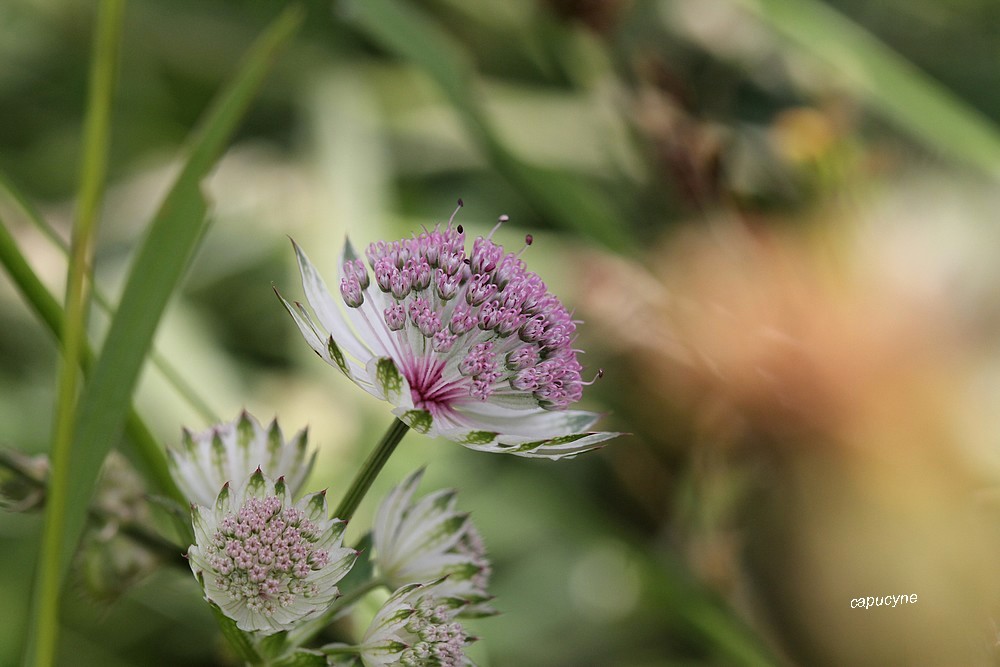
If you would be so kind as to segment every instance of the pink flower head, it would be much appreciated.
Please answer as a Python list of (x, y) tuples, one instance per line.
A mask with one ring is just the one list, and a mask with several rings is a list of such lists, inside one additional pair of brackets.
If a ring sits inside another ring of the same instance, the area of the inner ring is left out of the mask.
[(464, 230), (449, 223), (405, 240), (371, 243), (366, 252), (367, 266), (347, 239), (341, 256), (340, 299), (334, 298), (302, 249), (294, 244), (306, 297), (316, 319), (299, 303), (291, 304), (278, 294), (313, 350), (369, 393), (394, 405), (394, 414), (417, 431), (450, 439), (472, 449), (556, 459), (592, 450), (618, 433), (586, 431), (599, 419), (596, 413), (566, 409), (582, 397), (581, 368), (573, 345), (577, 323), (536, 273), (528, 271), (519, 253), (507, 253), (489, 237), (478, 237), (467, 255)]

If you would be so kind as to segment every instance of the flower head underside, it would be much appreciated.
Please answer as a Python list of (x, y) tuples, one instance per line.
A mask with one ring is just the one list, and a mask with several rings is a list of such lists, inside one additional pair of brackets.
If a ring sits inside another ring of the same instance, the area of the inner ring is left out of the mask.
[(389, 493), (379, 506), (373, 526), (374, 560), (381, 576), (393, 589), (412, 583), (441, 582), (436, 586), (437, 594), (466, 600), (467, 606), (460, 612), (464, 616), (482, 616), (496, 613), (489, 603), (492, 597), (487, 590), (492, 570), (483, 542), (468, 514), (456, 510), (456, 491), (449, 489), (436, 491), (415, 501), (414, 495), (424, 472), (420, 469), (410, 475)]

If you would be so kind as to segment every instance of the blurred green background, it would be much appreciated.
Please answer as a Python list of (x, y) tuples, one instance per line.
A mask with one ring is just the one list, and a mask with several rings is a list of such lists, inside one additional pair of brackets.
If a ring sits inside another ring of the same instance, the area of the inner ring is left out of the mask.
[[(994, 0), (662, 0), (307, 1), (304, 26), (278, 61), (205, 189), (212, 204), (210, 229), (157, 334), (156, 346), (221, 420), (244, 408), (291, 431), (306, 425), (321, 454), (312, 485), (337, 495), (390, 420), (388, 410), (313, 356), (270, 289), (302, 298), (287, 236), (297, 239), (331, 282), (345, 233), (357, 244), (404, 236), (447, 219), (459, 196), (466, 202), (458, 221), (484, 235), (502, 212), (512, 219), (496, 235), (510, 250), (535, 237), (524, 258), (579, 315), (584, 365), (606, 375), (586, 392), (585, 407), (609, 413), (600, 427), (629, 433), (596, 454), (557, 464), (480, 454), (410, 434), (351, 525), (359, 538), (380, 495), (419, 464), (429, 464), (424, 488), (456, 486), (461, 506), (471, 511), (494, 559), (498, 617), (474, 623), (480, 665), (525, 667), (804, 664), (996, 664), (996, 517), (1000, 382), (1000, 233), (998, 229), (1000, 12)], [(110, 181), (94, 260), (98, 286), (115, 302), (130, 259), (177, 168), (181, 144), (215, 92), (284, 3), (213, 0), (132, 0), (127, 7), (110, 151)], [(37, 272), (56, 294), (64, 287), (65, 258), (31, 223), (9, 190), (20, 191), (62, 235), (68, 234), (76, 186), (95, 7), (89, 0), (7, 0), (0, 5), (0, 174), (0, 215)], [(99, 601), (77, 575), (67, 588), (60, 665), (232, 665), (190, 573), (163, 569), (111, 602)], [(50, 447), (58, 349), (5, 276), (0, 284), (0, 444), (35, 454)], [(0, 513), (0, 665), (16, 664), (22, 647), (41, 522), (37, 513)], [(164, 445), (211, 423), (150, 366), (135, 403)], [(918, 593), (912, 608), (853, 610), (854, 596)], [(91, 336), (99, 342), (108, 319), (95, 310)]]

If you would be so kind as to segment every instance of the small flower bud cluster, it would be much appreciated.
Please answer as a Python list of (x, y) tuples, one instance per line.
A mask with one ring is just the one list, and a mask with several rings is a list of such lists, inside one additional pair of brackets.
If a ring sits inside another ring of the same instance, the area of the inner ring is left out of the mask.
[(403, 665), (415, 667), (458, 667), (469, 664), (463, 649), (474, 640), (467, 635), (462, 625), (454, 620), (464, 603), (460, 600), (442, 595), (438, 588), (440, 581), (427, 584), (411, 584), (397, 589), (377, 612), (362, 642), (357, 649), (364, 665)]
[(461, 624), (450, 620), (453, 614), (450, 608), (428, 595), (420, 599), (414, 607), (404, 629), (410, 634), (408, 648), (402, 651), (399, 657), (399, 664), (409, 667), (459, 667), (465, 664), (464, 646), (468, 643), (468, 638)]
[(360, 260), (347, 260), (342, 267), (342, 278), (340, 286), (341, 293), (346, 303), (351, 307), (355, 308), (360, 307), (364, 301), (363, 291), (369, 286), (369, 276), (363, 264)]

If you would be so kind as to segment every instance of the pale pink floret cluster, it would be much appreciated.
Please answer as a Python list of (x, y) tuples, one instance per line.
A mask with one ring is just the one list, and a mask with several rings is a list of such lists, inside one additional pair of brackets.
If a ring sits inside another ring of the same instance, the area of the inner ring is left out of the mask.
[(533, 457), (563, 458), (591, 450), (618, 433), (586, 431), (599, 419), (597, 414), (568, 408), (582, 397), (581, 368), (574, 345), (577, 327), (570, 313), (520, 257), (523, 252), (508, 253), (489, 236), (476, 238), (468, 254), (464, 230), (450, 221), (405, 240), (370, 243), (363, 259), (347, 241), (342, 256), (339, 294), (334, 298), (301, 247), (294, 245), (311, 314), (299, 303), (283, 302), (314, 351), (370, 393), (395, 405), (394, 414), (418, 431), (445, 437), (474, 449)]
[[(462, 227), (425, 231), (412, 239), (372, 243), (365, 252), (379, 290), (392, 299), (381, 313), (387, 328), (417, 346), (398, 348), (404, 363), (400, 370), (408, 378), (415, 405), (438, 417), (448, 417), (451, 404), (469, 397), (484, 401), (494, 394), (530, 393), (542, 408), (563, 409), (582, 398), (581, 367), (572, 348), (576, 327), (569, 313), (535, 273), (529, 272), (519, 256), (480, 236), (467, 259)], [(370, 279), (362, 260), (346, 261), (339, 291), (348, 307), (360, 308)]]
[(399, 660), (401, 665), (419, 667), (425, 666), (458, 667), (467, 664), (464, 648), (468, 642), (467, 634), (461, 624), (451, 620), (452, 613), (450, 609), (428, 595), (420, 599), (414, 607), (414, 613), (405, 626), (406, 631), (412, 637), (410, 646), (401, 653)]
[(239, 510), (224, 517), (206, 550), (208, 561), (215, 574), (217, 586), (235, 600), (243, 600), (249, 610), (272, 617), (278, 606), (289, 607), (298, 596), (313, 597), (318, 593), (318, 586), (306, 578), (329, 563), (329, 553), (313, 545), (319, 538), (318, 527), (294, 507), (283, 508), (278, 496), (269, 496), (262, 499), (249, 498)]
[(283, 477), (273, 481), (257, 469), (240, 487), (223, 486), (212, 508), (192, 505), (192, 517), (195, 539), (187, 554), (192, 570), (204, 589), (205, 597), (245, 631), (269, 634), (294, 628), (299, 622), (322, 614), (339, 594), (337, 583), (352, 568), (357, 551), (343, 546), (342, 540), (345, 522), (329, 517), (324, 492), (312, 493), (293, 504)]

